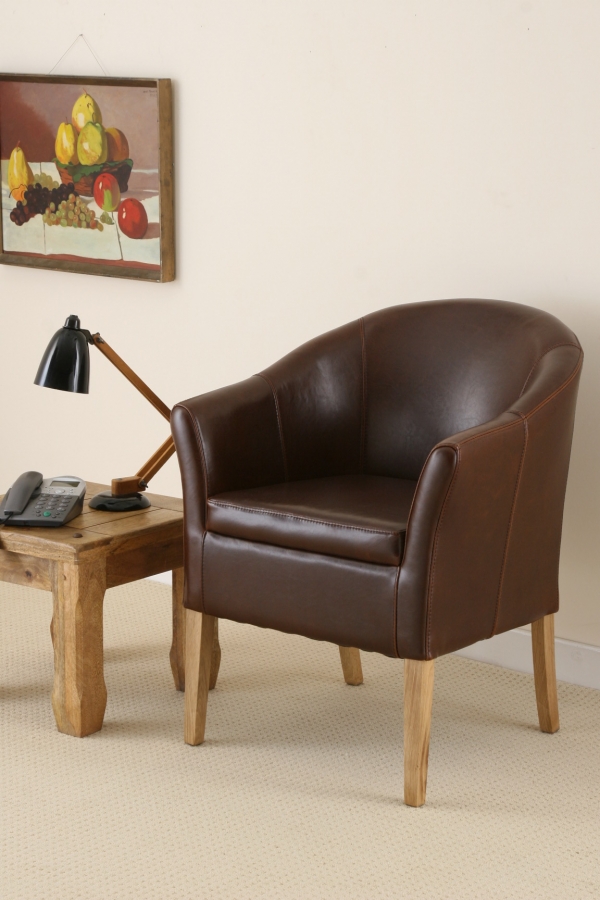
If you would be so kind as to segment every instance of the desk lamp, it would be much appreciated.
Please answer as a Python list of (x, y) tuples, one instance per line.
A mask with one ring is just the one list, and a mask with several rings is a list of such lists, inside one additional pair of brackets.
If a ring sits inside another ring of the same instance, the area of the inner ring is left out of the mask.
[[(115, 352), (98, 333), (93, 334), (81, 328), (78, 315), (70, 315), (61, 329), (54, 334), (44, 354), (34, 381), (36, 385), (70, 392), (89, 393), (89, 344), (96, 346), (114, 365), (166, 419), (170, 422), (170, 410)], [(152, 504), (142, 493), (147, 487), (150, 480), (162, 467), (175, 451), (174, 441), (170, 436), (140, 469), (135, 475), (111, 480), (111, 491), (99, 493), (88, 502), (90, 507), (114, 512), (147, 508)]]

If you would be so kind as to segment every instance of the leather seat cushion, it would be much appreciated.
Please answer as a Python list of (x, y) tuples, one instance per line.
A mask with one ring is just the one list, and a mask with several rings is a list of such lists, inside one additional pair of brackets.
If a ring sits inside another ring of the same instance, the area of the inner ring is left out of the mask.
[(226, 492), (210, 497), (207, 503), (206, 527), (208, 531), (226, 536), (293, 549), (386, 565), (399, 565), (402, 558), (408, 517), (417, 481), (366, 475), (331, 477), (275, 484), (263, 487)]

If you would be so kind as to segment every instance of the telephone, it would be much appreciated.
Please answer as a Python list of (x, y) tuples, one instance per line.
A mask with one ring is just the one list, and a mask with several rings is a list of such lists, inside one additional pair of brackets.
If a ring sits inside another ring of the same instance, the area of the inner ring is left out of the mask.
[(15, 482), (0, 503), (0, 523), (15, 525), (60, 527), (81, 513), (86, 490), (86, 482), (75, 476), (60, 476), (45, 479), (40, 472), (30, 471), (22, 474)]

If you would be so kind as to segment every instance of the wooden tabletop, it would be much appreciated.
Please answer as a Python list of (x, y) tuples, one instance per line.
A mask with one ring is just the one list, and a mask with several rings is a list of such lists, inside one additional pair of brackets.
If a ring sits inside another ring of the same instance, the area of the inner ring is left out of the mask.
[[(64, 526), (56, 528), (6, 526), (0, 529), (0, 557), (13, 553), (22, 554), (30, 557), (77, 563), (82, 557), (107, 556), (110, 586), (132, 580), (136, 574), (129, 570), (139, 554), (141, 577), (146, 577), (150, 568), (158, 572), (182, 566), (183, 503), (181, 499), (154, 494), (146, 494), (152, 505), (147, 509), (124, 512), (112, 512), (90, 509), (88, 501), (98, 493), (110, 489), (105, 485), (88, 482), (82, 513)], [(111, 556), (127, 556), (128, 568), (127, 577), (120, 577), (118, 561), (111, 563)]]

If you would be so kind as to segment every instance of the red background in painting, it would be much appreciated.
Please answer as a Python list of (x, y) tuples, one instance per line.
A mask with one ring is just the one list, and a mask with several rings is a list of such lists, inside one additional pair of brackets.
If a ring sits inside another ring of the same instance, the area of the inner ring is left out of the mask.
[(88, 87), (83, 79), (81, 84), (58, 84), (38, 82), (0, 82), (0, 158), (7, 160), (19, 140), (29, 163), (51, 161), (55, 155), (54, 143), (59, 124), (63, 121), (71, 121), (71, 112), (76, 99), (87, 89), (101, 109), (103, 127), (118, 127), (127, 137), (135, 169), (158, 169), (159, 156), (158, 139), (158, 114), (157, 91), (153, 88), (94, 85)]

